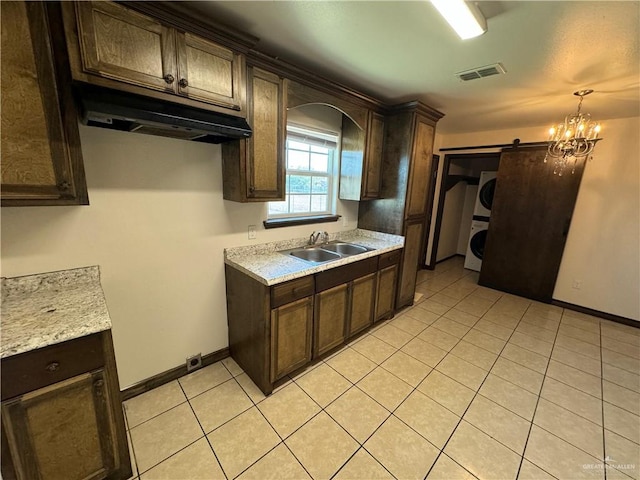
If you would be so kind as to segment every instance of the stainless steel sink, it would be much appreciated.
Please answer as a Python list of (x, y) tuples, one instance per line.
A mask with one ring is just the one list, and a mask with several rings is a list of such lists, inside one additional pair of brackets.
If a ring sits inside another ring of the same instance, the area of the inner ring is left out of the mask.
[(313, 248), (305, 248), (292, 251), (290, 255), (310, 262), (317, 263), (322, 263), (340, 259), (340, 255), (323, 249), (318, 247)]
[(313, 264), (319, 264), (338, 260), (342, 258), (362, 253), (373, 250), (373, 249), (359, 245), (349, 243), (340, 241), (333, 241), (328, 243), (317, 245), (312, 245), (281, 251), (280, 253), (293, 256), (297, 258)]
[(362, 253), (368, 251), (367, 248), (359, 245), (351, 244), (344, 242), (332, 242), (319, 247), (325, 250), (335, 252), (343, 256), (348, 256), (357, 254)]

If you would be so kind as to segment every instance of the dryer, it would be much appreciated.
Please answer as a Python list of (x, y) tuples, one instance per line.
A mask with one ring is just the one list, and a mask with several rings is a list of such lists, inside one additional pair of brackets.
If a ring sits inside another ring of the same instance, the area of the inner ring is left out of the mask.
[(470, 235), (465, 258), (464, 268), (477, 271), (480, 271), (488, 229), (489, 222), (485, 221), (473, 220), (472, 222)]
[(497, 171), (481, 171), (478, 187), (478, 191), (474, 209), (474, 216), (485, 217), (490, 217), (496, 183)]

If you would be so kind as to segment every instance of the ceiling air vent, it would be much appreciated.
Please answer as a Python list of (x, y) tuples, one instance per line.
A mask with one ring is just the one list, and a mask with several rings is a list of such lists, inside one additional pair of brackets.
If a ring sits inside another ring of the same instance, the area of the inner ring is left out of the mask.
[(506, 73), (506, 70), (501, 63), (495, 63), (495, 64), (479, 67), (465, 71), (454, 74), (462, 81), (468, 81), (472, 80), (486, 77), (494, 75), (502, 74)]

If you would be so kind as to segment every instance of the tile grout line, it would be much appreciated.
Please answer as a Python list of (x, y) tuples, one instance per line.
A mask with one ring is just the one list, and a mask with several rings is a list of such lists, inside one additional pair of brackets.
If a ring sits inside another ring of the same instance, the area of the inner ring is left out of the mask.
[[(190, 399), (188, 398), (186, 393), (183, 388), (182, 384), (179, 381), (178, 384), (180, 387), (183, 393), (187, 398), (187, 402), (200, 428), (203, 433), (203, 436), (207, 442), (221, 470), (227, 479), (229, 478), (222, 465), (205, 431), (192, 405), (191, 404)], [(183, 450), (194, 443), (196, 443), (194, 442), (181, 449)], [(230, 370), (223, 364), (224, 368), (228, 371)], [(232, 374), (232, 379), (236, 380), (235, 379)], [(195, 441), (199, 441), (201, 439), (199, 439)], [(174, 455), (178, 453), (177, 451)], [(197, 397), (192, 397), (194, 398), (198, 397), (196, 396)], [(242, 388), (241, 385), (240, 388)], [(214, 388), (216, 387), (211, 387)]]
[(604, 393), (604, 372), (603, 361), (602, 348), (603, 350), (602, 341), (602, 327), (599, 322), (600, 342), (600, 354), (601, 362), (600, 360), (601, 372), (601, 393), (602, 397), (601, 402), (602, 426), (602, 446), (603, 444), (602, 458), (604, 474), (604, 480), (607, 480), (607, 469), (606, 450), (607, 452), (605, 429), (606, 428), (605, 421), (605, 415), (604, 410), (605, 406)]
[[(535, 417), (537, 413), (537, 411), (545, 381), (547, 377), (547, 373), (553, 352), (559, 332), (561, 320), (560, 318), (560, 322), (556, 331), (552, 349), (549, 356), (543, 376), (543, 381), (540, 387), (540, 390), (537, 396), (536, 403), (530, 423), (529, 428), (526, 439), (524, 444), (519, 467), (516, 476), (516, 480), (519, 476), (525, 459), (525, 455), (527, 448), (532, 429), (533, 429)], [(526, 460), (547, 473), (549, 473), (543, 468), (528, 459)]]
[[(478, 395), (482, 396), (479, 392), (489, 375), (491, 371), (491, 369), (484, 378), (481, 383), (475, 391), (473, 396), (471, 400), (460, 417), (458, 422), (452, 431), (447, 440), (442, 447), (436, 459), (432, 465), (424, 478), (426, 480), (431, 472), (433, 468), (442, 454), (447, 455), (444, 451), (459, 426), (463, 420), (472, 403)], [(500, 352), (493, 363), (491, 367), (492, 369), (495, 364), (506, 346), (508, 344), (509, 340), (515, 331), (515, 328), (510, 337), (506, 341)], [(497, 440), (496, 441), (510, 450), (513, 451), (513, 450)], [(516, 325), (516, 328), (520, 321), (524, 315), (524, 311)], [(489, 436), (487, 433), (471, 424), (474, 428), (478, 428), (484, 434)], [(501, 297), (498, 300), (494, 301), (493, 305), (497, 304), (497, 303)], [(524, 450), (522, 455), (520, 455), (522, 460), (524, 454)], [(519, 474), (519, 468), (518, 471)]]

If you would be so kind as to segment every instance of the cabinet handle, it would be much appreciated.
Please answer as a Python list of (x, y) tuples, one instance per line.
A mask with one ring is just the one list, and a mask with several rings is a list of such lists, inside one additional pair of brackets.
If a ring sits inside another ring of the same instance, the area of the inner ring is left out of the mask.
[(57, 188), (62, 191), (67, 191), (69, 190), (71, 186), (69, 182), (65, 181), (63, 181), (57, 185)]
[(252, 195), (255, 191), (255, 187), (254, 186), (250, 186), (249, 189), (249, 191)]
[(180, 87), (184, 88), (188, 87), (188, 83), (187, 79), (183, 78), (181, 80), (180, 78), (179, 85)]
[(164, 76), (164, 79), (167, 84), (172, 84), (175, 80), (174, 76), (170, 74), (168, 74)]
[(46, 370), (50, 372), (54, 372), (58, 370), (60, 365), (58, 362), (52, 362), (45, 367)]

